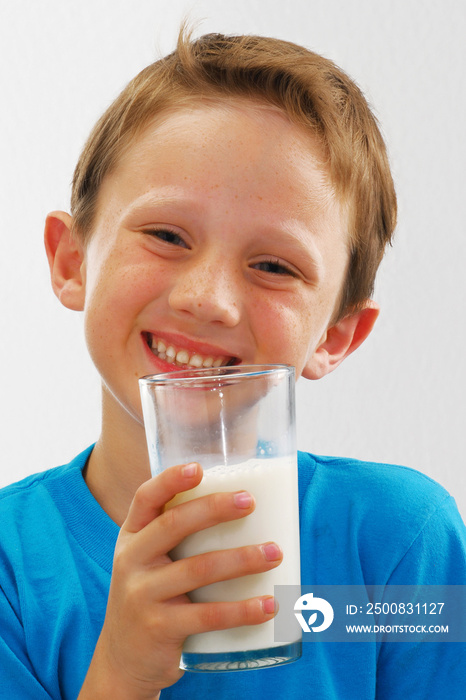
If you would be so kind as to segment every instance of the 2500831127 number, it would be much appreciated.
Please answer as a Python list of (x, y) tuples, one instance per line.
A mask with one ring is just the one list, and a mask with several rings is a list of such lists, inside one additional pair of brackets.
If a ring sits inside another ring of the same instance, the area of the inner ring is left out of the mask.
[(386, 615), (390, 614), (413, 615), (427, 614), (434, 615), (440, 615), (444, 606), (444, 603), (431, 602), (427, 603), (411, 603), (395, 602), (387, 603), (366, 603), (366, 614), (378, 615), (382, 614)]

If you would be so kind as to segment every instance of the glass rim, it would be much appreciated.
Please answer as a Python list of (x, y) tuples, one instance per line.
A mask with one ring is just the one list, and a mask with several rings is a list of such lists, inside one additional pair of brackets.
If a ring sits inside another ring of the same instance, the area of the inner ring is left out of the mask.
[(181, 380), (187, 385), (199, 382), (204, 385), (210, 383), (215, 384), (221, 379), (232, 379), (244, 377), (253, 377), (264, 376), (280, 372), (284, 372), (289, 375), (294, 374), (295, 368), (291, 365), (276, 363), (278, 364), (236, 365), (232, 365), (213, 368), (188, 368), (150, 375), (146, 375), (138, 379), (140, 386), (166, 386), (173, 385)]

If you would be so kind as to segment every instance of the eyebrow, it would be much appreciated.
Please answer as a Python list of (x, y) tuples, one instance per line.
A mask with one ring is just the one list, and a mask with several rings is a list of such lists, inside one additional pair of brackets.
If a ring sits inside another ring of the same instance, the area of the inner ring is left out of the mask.
[(173, 192), (174, 188), (172, 185), (166, 190), (170, 190), (174, 193), (170, 194), (169, 192), (163, 193), (163, 188), (157, 188), (162, 190), (162, 195), (154, 195), (153, 192), (149, 192), (142, 195), (132, 202), (130, 206), (124, 212), (123, 217), (125, 218), (132, 215), (141, 209), (149, 209), (152, 207), (157, 207), (176, 204), (179, 209), (192, 211), (195, 207), (199, 208), (199, 204), (196, 200), (186, 198), (186, 196), (180, 192)]

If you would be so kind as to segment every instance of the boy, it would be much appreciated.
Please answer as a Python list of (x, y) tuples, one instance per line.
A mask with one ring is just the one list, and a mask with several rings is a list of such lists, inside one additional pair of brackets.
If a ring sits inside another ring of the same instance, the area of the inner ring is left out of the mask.
[[(354, 84), (331, 63), (292, 44), (271, 39), (210, 35), (193, 42), (182, 34), (175, 53), (144, 70), (122, 93), (94, 128), (74, 174), (71, 215), (56, 211), (46, 219), (45, 239), (54, 291), (66, 307), (84, 311), (87, 345), (102, 378), (102, 432), (97, 442), (68, 465), (29, 478), (3, 491), (1, 499), (0, 591), (0, 687), (8, 698), (62, 699), (225, 698), (460, 698), (466, 678), (463, 644), (305, 644), (303, 658), (292, 665), (249, 673), (183, 674), (179, 669), (180, 650), (187, 635), (270, 620), (276, 612), (270, 592), (249, 601), (195, 605), (185, 596), (191, 589), (216, 581), (260, 572), (281, 565), (280, 543), (267, 542), (172, 563), (167, 553), (188, 534), (220, 522), (249, 516), (254, 507), (254, 495), (242, 492), (205, 497), (163, 512), (163, 507), (176, 493), (196, 486), (202, 478), (201, 464), (176, 465), (150, 480), (138, 389), (138, 377), (184, 366), (280, 362), (296, 366), (296, 373), (315, 380), (336, 368), (369, 335), (379, 312), (371, 297), (375, 273), (395, 225), (396, 202), (384, 145), (368, 106)], [(438, 484), (411, 470), (301, 454), (299, 458), (303, 584), (463, 584), (466, 579), (466, 532), (451, 498)]]

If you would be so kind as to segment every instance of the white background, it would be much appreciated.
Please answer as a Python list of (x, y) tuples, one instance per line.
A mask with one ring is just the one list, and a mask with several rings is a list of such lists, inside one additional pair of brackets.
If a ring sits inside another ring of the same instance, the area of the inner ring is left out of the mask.
[(145, 65), (173, 48), (180, 21), (187, 14), (201, 22), (197, 32), (264, 33), (300, 43), (338, 62), (363, 89), (381, 123), (388, 145), (399, 197), (399, 222), (395, 245), (383, 261), (375, 296), (383, 308), (373, 336), (331, 376), (318, 382), (298, 382), (298, 435), (300, 448), (318, 453), (350, 456), (409, 465), (438, 480), (454, 494), (464, 518), (466, 514), (465, 435), (466, 421), (464, 340), (466, 244), (465, 204), (466, 156), (465, 120), (466, 10), (462, 0), (231, 0), (226, 1), (138, 0), (3, 0), (0, 10), (0, 121), (1, 157), (0, 163), (1, 385), (2, 403), (0, 485), (69, 460), (99, 435), (99, 379), (85, 352), (81, 315), (62, 308), (51, 292), (42, 241), (43, 221), (48, 210), (69, 208), (69, 185), (79, 152), (93, 123), (130, 78)]

